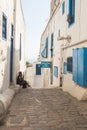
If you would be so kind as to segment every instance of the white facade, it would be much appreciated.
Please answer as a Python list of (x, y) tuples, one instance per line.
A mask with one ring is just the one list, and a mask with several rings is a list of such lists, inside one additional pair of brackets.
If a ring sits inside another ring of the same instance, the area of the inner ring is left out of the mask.
[[(14, 84), (16, 83), (16, 78), (17, 74), (20, 70), (24, 72), (25, 70), (25, 58), (24, 54), (25, 42), (25, 26), (23, 14), (21, 4), (21, 0), (7, 0), (9, 1), (4, 0), (0, 0), (0, 91), (3, 91), (10, 86), (11, 83)], [(4, 30), (6, 34), (6, 38), (2, 38), (5, 37), (3, 34), (3, 28), (6, 30)], [(5, 27), (5, 28), (3, 27), (4, 25)], [(5, 26), (4, 24), (5, 21)], [(21, 54), (21, 59), (20, 57)], [(13, 30), (12, 28), (13, 26)]]
[[(87, 20), (86, 16), (87, 12), (87, 7), (86, 9), (87, 2), (86, 0), (82, 0), (78, 1), (75, 0), (75, 4), (73, 5), (76, 7), (71, 9), (75, 11), (74, 14), (74, 19), (73, 23), (69, 25), (68, 17), (69, 11), (69, 0), (60, 0), (60, 2), (57, 6), (50, 18), (48, 23), (41, 37), (40, 54), (41, 54), (43, 49), (45, 45), (45, 40), (47, 36), (48, 38), (48, 56), (47, 58), (43, 58), (41, 55), (41, 61), (51, 61), (52, 65), (53, 66), (49, 69), (44, 69), (43, 73), (45, 74), (47, 70), (49, 72), (48, 77), (46, 74), (44, 78), (43, 77), (44, 82), (46, 82), (48, 88), (52, 83), (52, 86), (56, 86), (60, 87), (61, 85), (61, 78), (62, 80), (62, 89), (65, 91), (67, 91), (75, 97), (77, 97), (79, 100), (82, 99), (84, 100), (87, 99), (87, 89), (79, 85), (73, 81), (73, 72), (67, 72), (65, 75), (63, 71), (64, 67), (64, 62), (68, 63), (67, 62), (67, 58), (70, 57), (74, 58), (73, 57), (73, 49), (86, 47), (87, 49)], [(51, 36), (52, 32), (54, 34), (53, 45), (53, 57), (50, 56), (51, 52), (50, 48), (51, 44)], [(59, 77), (55, 76), (54, 68), (57, 67), (58, 71), (58, 76)], [(50, 85), (50, 80), (53, 80), (51, 84)], [(63, 2), (64, 4), (64, 9), (63, 6)], [(52, 74), (52, 78), (51, 76)], [(53, 73), (50, 73), (51, 72)], [(47, 79), (49, 80), (46, 80)]]

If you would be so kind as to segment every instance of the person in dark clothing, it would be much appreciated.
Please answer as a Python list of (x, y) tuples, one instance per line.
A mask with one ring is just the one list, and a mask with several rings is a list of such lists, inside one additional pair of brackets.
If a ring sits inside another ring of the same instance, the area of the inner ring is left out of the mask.
[(30, 86), (26, 80), (24, 80), (24, 78), (22, 74), (22, 72), (19, 72), (18, 76), (17, 77), (17, 84), (19, 84), (19, 85), (24, 87), (22, 88), (26, 88), (27, 86), (30, 87)]

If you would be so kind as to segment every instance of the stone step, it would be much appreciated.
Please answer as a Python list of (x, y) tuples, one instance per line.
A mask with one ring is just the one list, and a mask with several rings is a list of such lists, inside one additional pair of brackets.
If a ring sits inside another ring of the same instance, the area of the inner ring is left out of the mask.
[(13, 98), (15, 94), (19, 92), (20, 88), (21, 89), (19, 85), (15, 85), (17, 86), (11, 86), (1, 93), (0, 94), (0, 120), (3, 119), (4, 115), (5, 116), (9, 106), (10, 105)]

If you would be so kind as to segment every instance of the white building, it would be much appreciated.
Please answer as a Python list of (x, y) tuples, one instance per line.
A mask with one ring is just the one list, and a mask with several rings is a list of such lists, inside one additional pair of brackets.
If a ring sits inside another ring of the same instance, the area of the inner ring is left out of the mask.
[(42, 85), (44, 85), (43, 80), (43, 76), (41, 74), (41, 66), (40, 68), (41, 63), (38, 61), (34, 62), (33, 61), (32, 67), (28, 67), (26, 70), (26, 80), (28, 81), (32, 88), (36, 89), (41, 88), (45, 87)]
[(21, 1), (22, 0), (0, 0), (0, 91), (3, 91), (11, 85), (9, 84), (16, 84), (16, 77), (19, 71), (25, 72), (25, 54), (24, 56), (25, 48), (25, 24), (22, 10)]
[[(45, 86), (43, 87), (56, 86), (61, 87), (63, 90), (68, 92), (79, 99), (79, 100), (83, 99), (83, 100), (87, 99), (87, 52), (87, 20), (86, 16), (87, 12), (86, 4), (87, 6), (87, 1), (85, 0), (75, 1), (77, 0), (52, 0), (51, 3), (51, 9), (50, 18), (46, 27), (41, 37), (40, 52), (41, 58), (40, 56), (41, 60), (42, 73)], [(48, 61), (49, 62), (51, 66), (46, 67)], [(43, 64), (44, 62), (44, 66)]]

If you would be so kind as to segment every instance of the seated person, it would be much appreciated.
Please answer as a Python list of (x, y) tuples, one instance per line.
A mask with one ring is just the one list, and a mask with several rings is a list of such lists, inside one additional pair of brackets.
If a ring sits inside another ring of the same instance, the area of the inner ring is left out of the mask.
[(24, 80), (24, 78), (22, 74), (22, 72), (19, 72), (18, 76), (17, 77), (17, 84), (19, 84), (19, 85), (24, 87), (22, 88), (26, 88), (27, 86), (30, 87), (30, 86), (26, 80)]

